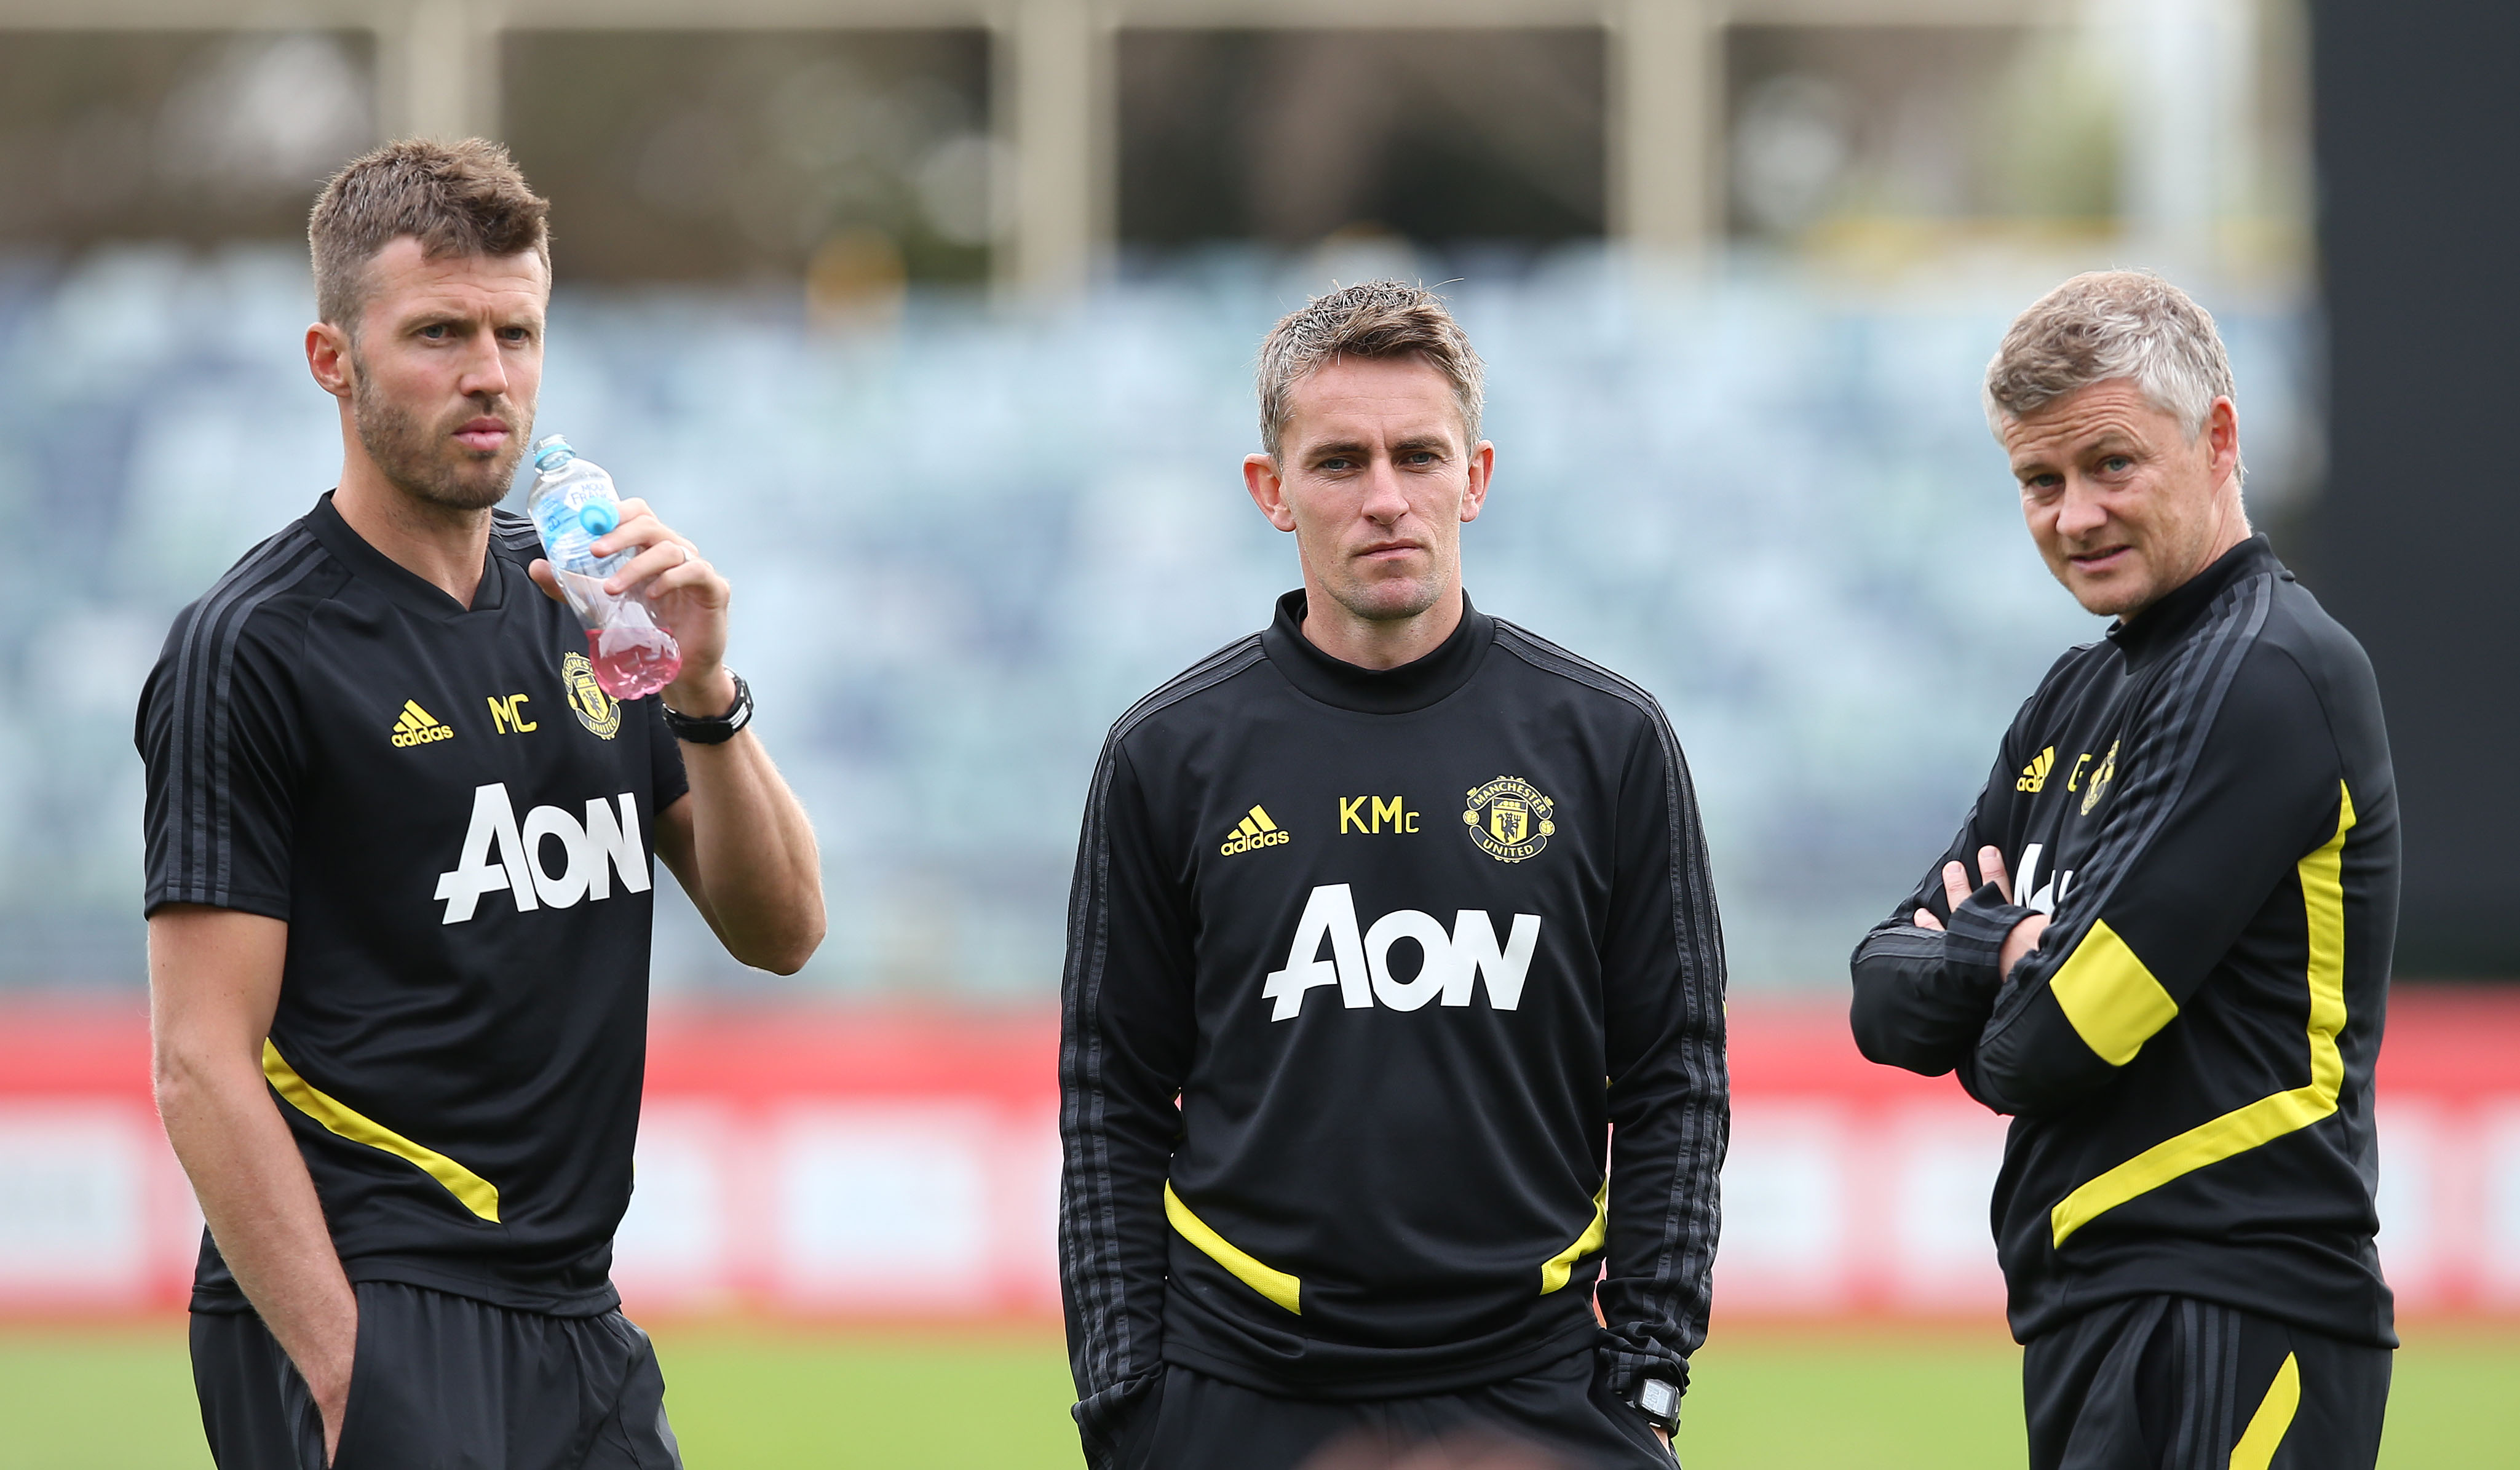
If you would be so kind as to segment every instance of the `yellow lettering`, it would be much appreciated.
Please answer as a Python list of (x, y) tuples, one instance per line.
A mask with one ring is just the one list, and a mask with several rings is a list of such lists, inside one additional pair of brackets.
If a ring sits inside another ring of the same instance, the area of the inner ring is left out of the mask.
[(1350, 830), (1351, 824), (1360, 833), (1368, 833), (1372, 831), (1360, 809), (1370, 798), (1360, 796), (1356, 798), (1338, 798), (1339, 819), (1339, 832), (1343, 835)]
[(493, 717), (495, 733), (523, 733), (538, 730), (538, 722), (522, 718), (520, 707), (529, 702), (530, 696), (521, 693), (505, 697), (487, 695), (485, 699)]
[(2068, 783), (2067, 791), (2072, 792), (2079, 790), (2078, 783), (2084, 767), (2092, 759), (2092, 753), (2085, 752), (2079, 755)]
[(1387, 802), (1377, 797), (1372, 799), (1372, 826), (1375, 833), (1380, 831), (1386, 819), (1390, 821), (1395, 829), (1399, 829), (1406, 815), (1403, 797), (1394, 797)]
[(1418, 831), (1418, 813), (1415, 811), (1409, 811), (1404, 813), (1402, 831), (1409, 833), (1415, 833)]

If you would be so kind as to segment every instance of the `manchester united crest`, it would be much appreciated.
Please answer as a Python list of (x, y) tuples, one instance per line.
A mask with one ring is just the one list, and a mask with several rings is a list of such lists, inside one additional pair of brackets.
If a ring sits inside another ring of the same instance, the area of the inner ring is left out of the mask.
[(591, 662), (585, 655), (572, 652), (564, 656), (562, 669), (564, 692), (568, 705), (582, 725), (598, 737), (608, 740), (614, 738), (620, 723), (620, 706), (608, 695), (596, 680)]
[(1500, 861), (1519, 862), (1541, 852), (1555, 830), (1552, 802), (1521, 777), (1503, 776), (1470, 790), (1462, 819), (1472, 840), (1486, 852)]

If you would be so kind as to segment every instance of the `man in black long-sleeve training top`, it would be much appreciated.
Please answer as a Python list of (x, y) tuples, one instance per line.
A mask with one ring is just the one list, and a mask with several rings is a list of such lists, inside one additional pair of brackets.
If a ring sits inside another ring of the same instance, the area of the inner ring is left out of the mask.
[(1728, 1116), (1719, 928), (1688, 774), (1661, 709), (1636, 685), (1469, 606), (1459, 577), (1460, 528), (1480, 510), (1494, 451), (1478, 438), (1479, 362), (1437, 298), (1381, 281), (1322, 298), (1279, 323), (1260, 353), (1263, 452), (1245, 461), (1249, 492), (1279, 529), (1294, 531), (1304, 577), (1268, 628), (1202, 661), (1136, 705), (1113, 726), (1089, 794), (1071, 909), (1062, 1034), (1062, 1271), (1081, 1438), (1096, 1470), (1289, 1470), (1334, 1440), (1388, 1449), (1465, 1435), (1523, 1442), (1574, 1467), (1665, 1465), (1689, 1354), (1703, 1341)]
[(1989, 783), (1940, 866), (1855, 951), (1854, 1031), (1868, 1057), (1933, 1076), (1956, 1070), (1971, 1095), (2013, 1120), (1993, 1205), (2024, 1368), (2033, 1467), (2369, 1468), (2376, 1456), (2396, 1337), (2377, 1258), (2372, 1086), (2396, 919), (2400, 850), (2393, 775), (2374, 677), (2363, 652), (2247, 528), (2229, 369), (2210, 316), (2158, 277), (2112, 271), (2071, 280), (2017, 319), (1988, 372), (1988, 418), (2010, 456), (2031, 531), (2049, 567), (2087, 610), (2116, 618), (2105, 638), (2060, 657), (2006, 732)]

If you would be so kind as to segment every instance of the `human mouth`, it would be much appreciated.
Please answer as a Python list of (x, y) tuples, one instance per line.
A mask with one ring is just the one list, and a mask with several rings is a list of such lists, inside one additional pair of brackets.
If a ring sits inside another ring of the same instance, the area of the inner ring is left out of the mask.
[(2098, 551), (2069, 555), (2066, 560), (2076, 570), (2087, 574), (2103, 574), (2123, 567), (2132, 556), (2132, 548), (2124, 544)]
[(1358, 549), (1355, 554), (1358, 560), (1372, 563), (1396, 561), (1423, 550), (1422, 546), (1414, 541), (1396, 540), (1372, 543)]
[(480, 416), (468, 421), (456, 429), (453, 436), (457, 441), (475, 453), (488, 454), (496, 453), (505, 443), (510, 434), (510, 427), (502, 420), (487, 416)]

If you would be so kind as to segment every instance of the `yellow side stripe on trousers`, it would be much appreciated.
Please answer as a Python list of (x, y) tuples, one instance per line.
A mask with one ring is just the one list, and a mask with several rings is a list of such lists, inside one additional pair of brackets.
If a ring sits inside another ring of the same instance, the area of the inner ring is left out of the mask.
[(447, 1157), (413, 1142), (357, 1112), (311, 1085), (291, 1067), (267, 1037), (262, 1058), (266, 1078), (283, 1098), (335, 1134), (400, 1157), (433, 1177), (474, 1216), (495, 1224), (499, 1219), (499, 1192), (496, 1186)]
[(2268, 1391), (2235, 1447), (2228, 1461), (2229, 1470), (2268, 1470), (2296, 1413), (2302, 1392), (2296, 1355), (2288, 1354), (2279, 1367)]
[(1299, 1278), (1267, 1266), (1230, 1243), (1190, 1211), (1167, 1180), (1163, 1190), (1167, 1219), (1184, 1238), (1251, 1288), (1287, 1311), (1301, 1315)]
[(1541, 1267), (1541, 1295), (1548, 1295), (1568, 1285), (1574, 1263), (1583, 1256), (1600, 1248), (1606, 1237), (1606, 1197), (1607, 1183), (1606, 1178), (1593, 1200), (1596, 1208), (1593, 1220), (1575, 1242)]
[(2296, 865), (2306, 907), (2309, 963), (2307, 968), (2309, 1084), (2261, 1099), (2168, 1139), (2076, 1188), (2051, 1210), (2051, 1239), (2056, 1247), (2096, 1217), (2183, 1175), (2319, 1122), (2335, 1112), (2345, 1068), (2335, 1039), (2347, 1022), (2343, 988), (2345, 932), (2340, 854), (2356, 818), (2350, 792), (2340, 783), (2340, 815), (2334, 837)]

